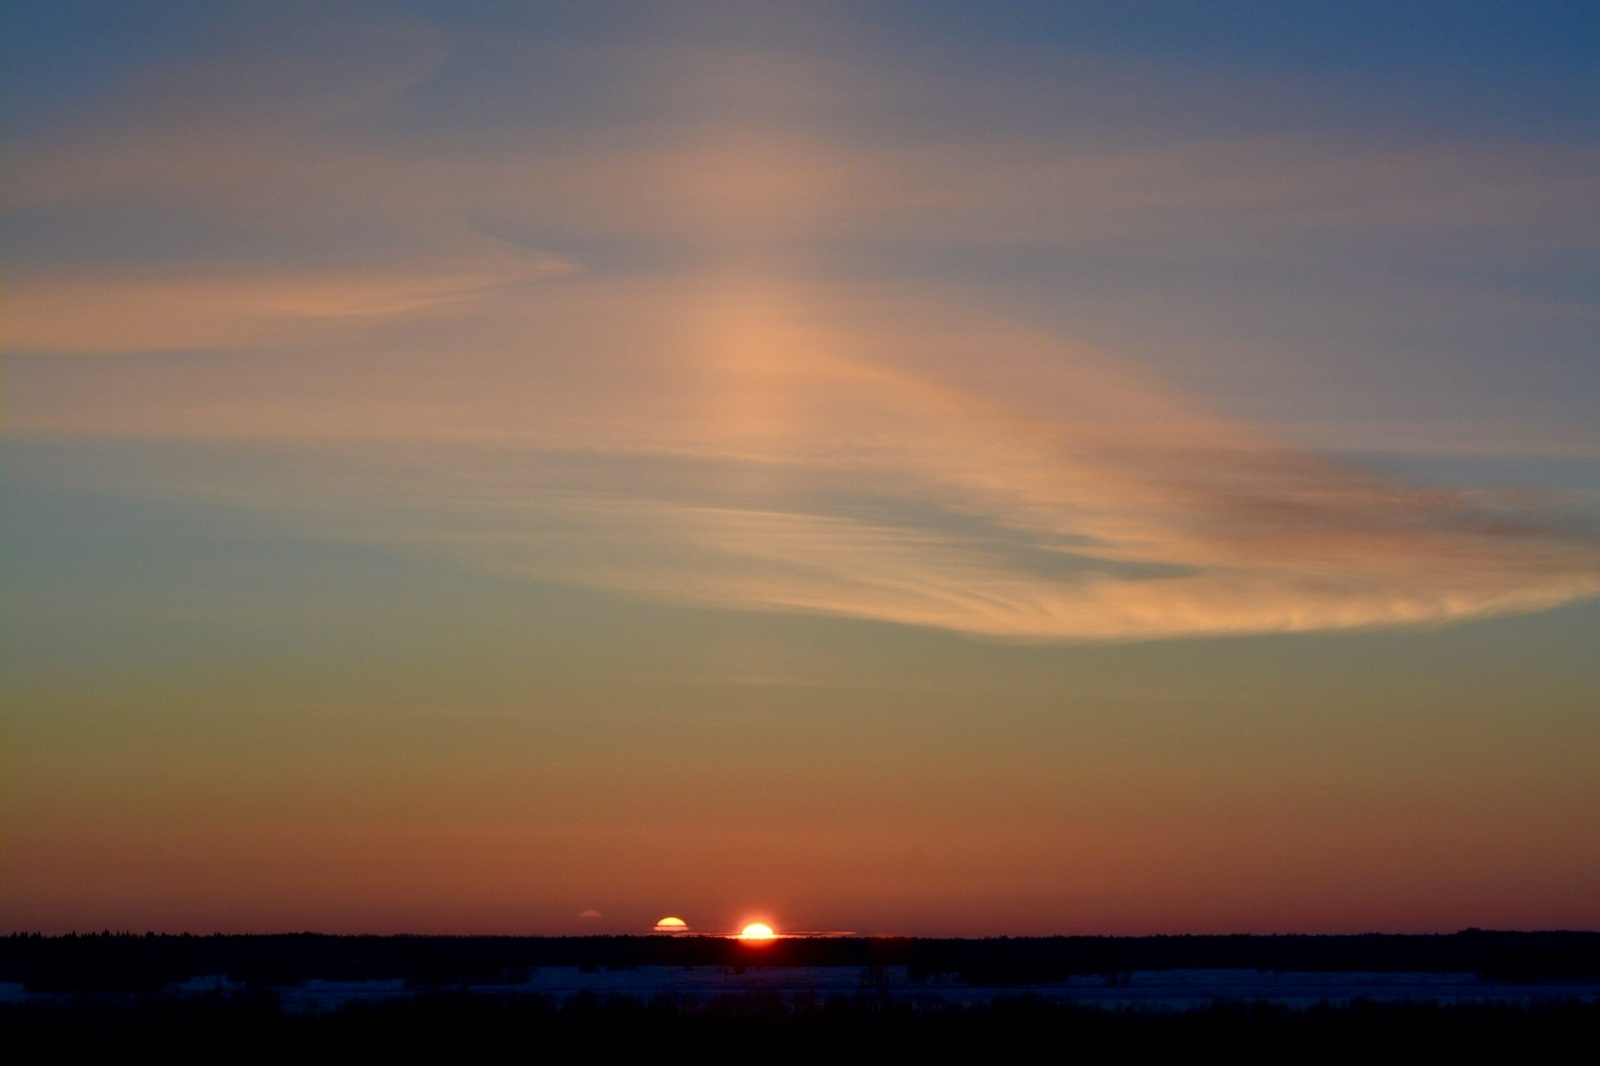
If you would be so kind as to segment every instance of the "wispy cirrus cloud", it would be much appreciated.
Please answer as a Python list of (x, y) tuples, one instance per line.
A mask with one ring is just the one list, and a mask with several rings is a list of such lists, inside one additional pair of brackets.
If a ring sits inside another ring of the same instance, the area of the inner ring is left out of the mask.
[(24, 278), (9, 285), (5, 297), (7, 342), (13, 349), (36, 353), (107, 354), (148, 351), (244, 349), (294, 342), (321, 332), (366, 322), (434, 315), (460, 315), (494, 289), (556, 276), (576, 268), (554, 256), (531, 251), (452, 262), (446, 260), (378, 268), (308, 271), (233, 276)]
[[(467, 566), (676, 602), (739, 609), (809, 612), (931, 626), (1016, 639), (1120, 639), (1426, 623), (1548, 606), (1600, 592), (1600, 541), (1537, 498), (1417, 488), (1322, 459), (1200, 408), (1151, 379), (1090, 351), (987, 320), (976, 312), (886, 292), (836, 292), (726, 280), (632, 295), (556, 291), (531, 319), (511, 315), (495, 350), (483, 338), (447, 365), (426, 358), (428, 337), (334, 367), (319, 358), (276, 359), (250, 370), (139, 357), (90, 363), (58, 400), (21, 375), (21, 433), (129, 435), (257, 448), (249, 474), (168, 471), (166, 486), (269, 511), (311, 533), (446, 557)], [(524, 292), (502, 297), (526, 311)]]
[[(600, 123), (593, 128), (395, 129), (396, 102), (438, 70), (449, 50), (427, 35), (401, 36), (362, 60), (196, 69), (146, 87), (148, 106), (82, 135), (26, 145), (8, 180), (8, 207), (27, 234), (66, 219), (95, 254), (25, 256), (7, 282), (8, 432), (16, 436), (185, 442), (196, 449), (247, 449), (251, 459), (224, 473), (202, 462), (140, 472), (140, 482), (268, 510), (303, 532), (452, 558), (463, 565), (681, 603), (874, 619), (1018, 639), (1121, 639), (1427, 623), (1548, 606), (1600, 592), (1600, 540), (1547, 499), (1418, 488), (1341, 465), (1210, 410), (1133, 366), (1055, 333), (1017, 327), (949, 284), (826, 268), (828, 248), (875, 246), (901, 263), (926, 246), (1153, 246), (1156, 257), (1281, 254), (1288, 234), (1509, 227), (1524, 241), (1560, 244), (1594, 223), (1592, 158), (1577, 149), (1509, 159), (1484, 150), (1350, 150), (1329, 140), (1238, 137), (1087, 147), (1065, 138), (964, 134), (941, 139), (793, 121), (791, 104), (826, 109), (827, 81), (812, 64), (735, 64), (722, 112)], [(107, 253), (106, 216), (149, 245)]]

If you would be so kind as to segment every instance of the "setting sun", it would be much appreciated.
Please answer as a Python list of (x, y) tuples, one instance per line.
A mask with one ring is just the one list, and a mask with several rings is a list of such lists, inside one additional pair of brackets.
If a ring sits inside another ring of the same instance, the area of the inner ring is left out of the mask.
[[(1514, 931), (1574, 931), (1600, 1002), (1600, 283), (1599, 0), (1346, 3), (824, 2), (533, 3), (0, 0), (0, 392), (0, 1029), (42, 1033), (69, 971), (23, 979), (20, 958), (153, 988), (164, 1046), (168, 1001), (192, 996), (165, 953), (232, 974), (221, 945), (82, 941), (83, 934), (541, 937), (561, 942), (238, 941), (227, 953), (305, 952), (305, 981), (377, 974), (378, 956), (411, 973), (529, 971), (510, 996), (600, 996), (680, 996), (696, 1039), (716, 997), (781, 988), (783, 1027), (811, 1031), (780, 968), (870, 967), (909, 1002), (1076, 968), (1101, 946), (981, 944), (1036, 936), (1478, 934), (1418, 954), (1456, 961)], [(506, 1004), (540, 1045), (592, 1023)], [(95, 1027), (57, 1019), (69, 1039), (136, 1044), (94, 1001)], [(1157, 946), (1108, 947), (1102, 972), (1126, 973)], [(818, 976), (818, 1003), (862, 987), (850, 973)], [(283, 993), (284, 1012), (332, 1004), (327, 991)], [(1123, 1001), (1124, 981), (1071, 994)], [(1233, 998), (1233, 976), (1188, 996)]]

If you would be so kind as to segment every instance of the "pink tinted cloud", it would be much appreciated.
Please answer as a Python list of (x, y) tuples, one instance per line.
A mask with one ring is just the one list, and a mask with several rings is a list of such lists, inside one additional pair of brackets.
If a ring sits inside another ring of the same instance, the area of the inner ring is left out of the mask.
[[(808, 249), (825, 240), (1058, 243), (1161, 237), (1164, 246), (1251, 251), (1261, 235), (1319, 227), (1463, 227), (1511, 217), (1534, 240), (1557, 240), (1592, 221), (1593, 172), (1581, 154), (1545, 151), (1537, 165), (1479, 150), (1308, 150), (1306, 142), (1213, 141), (1116, 148), (962, 135), (931, 141), (794, 123), (786, 108), (827, 94), (815, 64), (729, 68), (757, 97), (753, 115), (688, 113), (654, 127), (384, 134), (368, 123), (434, 70), (445, 52), (425, 35), (352, 64), (333, 54), (279, 68), (266, 60), (242, 79), (209, 67), (152, 83), (143, 109), (84, 135), (29, 146), (9, 182), (18, 209), (163, 209), (270, 234), (291, 250), (270, 255), (226, 248), (117, 268), (14, 270), (5, 293), (8, 349), (37, 356), (13, 360), (8, 383), (8, 432), (248, 444), (264, 455), (250, 480), (162, 470), (169, 487), (271, 509), (307, 530), (445, 555), (467, 565), (686, 603), (867, 618), (1021, 639), (1104, 639), (1422, 623), (1550, 606), (1600, 589), (1595, 539), (1538, 502), (1417, 488), (1348, 468), (1209, 411), (1133, 367), (1062, 337), (1017, 329), (956, 292), (859, 278), (808, 281)], [(657, 265), (578, 271), (569, 257), (488, 235), (496, 228), (671, 249)], [(871, 77), (848, 90), (871, 99)]]
[(67, 379), (46, 359), (14, 386), (15, 431), (243, 441), (302, 461), (264, 462), (254, 479), (230, 485), (176, 476), (182, 488), (275, 512), (319, 533), (443, 555), (466, 565), (684, 603), (870, 618), (1020, 639), (1105, 639), (1413, 624), (1546, 607), (1600, 591), (1596, 539), (1558, 518), (1538, 499), (1420, 488), (1339, 465), (1201, 408), (1149, 376), (1076, 344), (1010, 327), (975, 310), (904, 293), (808, 287), (721, 276), (674, 284), (583, 280), (508, 289), (488, 298), (466, 326), (367, 338), (369, 347), (211, 364), (152, 359), (77, 362)]

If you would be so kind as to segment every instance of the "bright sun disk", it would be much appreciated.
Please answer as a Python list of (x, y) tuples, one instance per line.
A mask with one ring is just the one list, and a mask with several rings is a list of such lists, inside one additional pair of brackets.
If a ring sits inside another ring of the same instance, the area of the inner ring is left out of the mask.
[(763, 923), (758, 922), (748, 924), (738, 933), (738, 938), (742, 940), (761, 941), (770, 940), (776, 938), (776, 933), (770, 925)]

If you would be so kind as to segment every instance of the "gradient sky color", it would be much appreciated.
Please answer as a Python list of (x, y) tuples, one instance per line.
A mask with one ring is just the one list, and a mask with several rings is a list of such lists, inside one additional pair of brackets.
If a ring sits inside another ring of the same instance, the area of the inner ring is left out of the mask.
[(23, 930), (644, 933), (665, 913), (710, 932), (759, 917), (783, 928), (963, 934), (1600, 928), (1600, 11), (1568, 4), (112, 4), (4, 4), (3, 524), (0, 528), (0, 928)]

